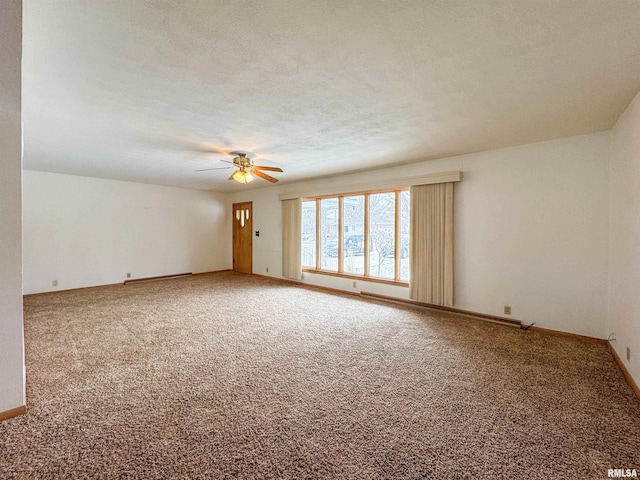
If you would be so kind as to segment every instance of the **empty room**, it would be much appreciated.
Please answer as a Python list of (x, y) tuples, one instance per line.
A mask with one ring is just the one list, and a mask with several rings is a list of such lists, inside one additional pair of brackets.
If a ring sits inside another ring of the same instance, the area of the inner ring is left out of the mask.
[(1, 0), (0, 13), (0, 479), (154, 478), (323, 479), (509, 478), (548, 479), (636, 478), (640, 471), (640, 4), (635, 0), (257, 1), (175, 0)]

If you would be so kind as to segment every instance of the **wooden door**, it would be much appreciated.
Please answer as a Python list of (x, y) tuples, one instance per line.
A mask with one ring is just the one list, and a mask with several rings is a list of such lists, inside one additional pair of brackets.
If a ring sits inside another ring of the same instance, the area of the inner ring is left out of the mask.
[(233, 271), (252, 274), (252, 222), (253, 218), (252, 209), (252, 202), (241, 203), (233, 204), (233, 215), (232, 219), (233, 223)]

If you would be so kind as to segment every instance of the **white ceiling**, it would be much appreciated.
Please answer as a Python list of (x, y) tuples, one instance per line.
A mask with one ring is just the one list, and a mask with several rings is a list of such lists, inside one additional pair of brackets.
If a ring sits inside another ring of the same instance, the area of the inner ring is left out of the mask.
[(247, 186), (227, 181), (232, 169), (197, 173), (195, 169), (219, 167), (232, 149), (255, 152), (256, 163), (282, 167), (286, 173), (274, 174), (284, 182), (521, 144), (609, 129), (640, 88), (640, 2), (636, 0), (550, 0), (290, 1), (24, 0), (23, 115), (25, 168), (37, 170), (223, 191), (268, 185), (260, 179)]

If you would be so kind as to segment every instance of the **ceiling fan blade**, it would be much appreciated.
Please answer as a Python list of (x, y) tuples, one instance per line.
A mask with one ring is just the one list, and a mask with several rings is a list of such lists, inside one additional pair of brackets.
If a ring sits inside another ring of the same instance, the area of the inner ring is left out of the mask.
[(254, 169), (258, 169), (268, 171), (279, 172), (283, 172), (283, 170), (281, 168), (275, 167), (261, 166), (257, 165), (253, 165), (252, 168)]
[(272, 183), (275, 183), (279, 180), (273, 177), (272, 177), (265, 173), (259, 170), (253, 169), (252, 168), (251, 173), (268, 181)]
[(228, 169), (233, 167), (216, 167), (218, 168), (213, 168), (201, 169), (195, 170), (196, 172), (209, 171), (213, 170)]
[[(227, 163), (231, 164), (234, 164), (234, 162), (226, 160), (221, 160), (219, 161)], [(231, 167), (226, 167), (229, 168)]]

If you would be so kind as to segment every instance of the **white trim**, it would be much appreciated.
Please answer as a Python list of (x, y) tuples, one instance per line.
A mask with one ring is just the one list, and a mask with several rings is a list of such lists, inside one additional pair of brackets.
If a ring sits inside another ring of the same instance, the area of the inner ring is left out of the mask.
[(449, 171), (425, 175), (391, 179), (374, 183), (358, 184), (347, 187), (332, 187), (306, 190), (301, 192), (290, 192), (279, 194), (279, 200), (287, 200), (297, 198), (317, 197), (336, 194), (337, 195), (347, 194), (351, 192), (359, 192), (364, 191), (390, 189), (420, 185), (457, 182), (462, 180), (463, 171)]

